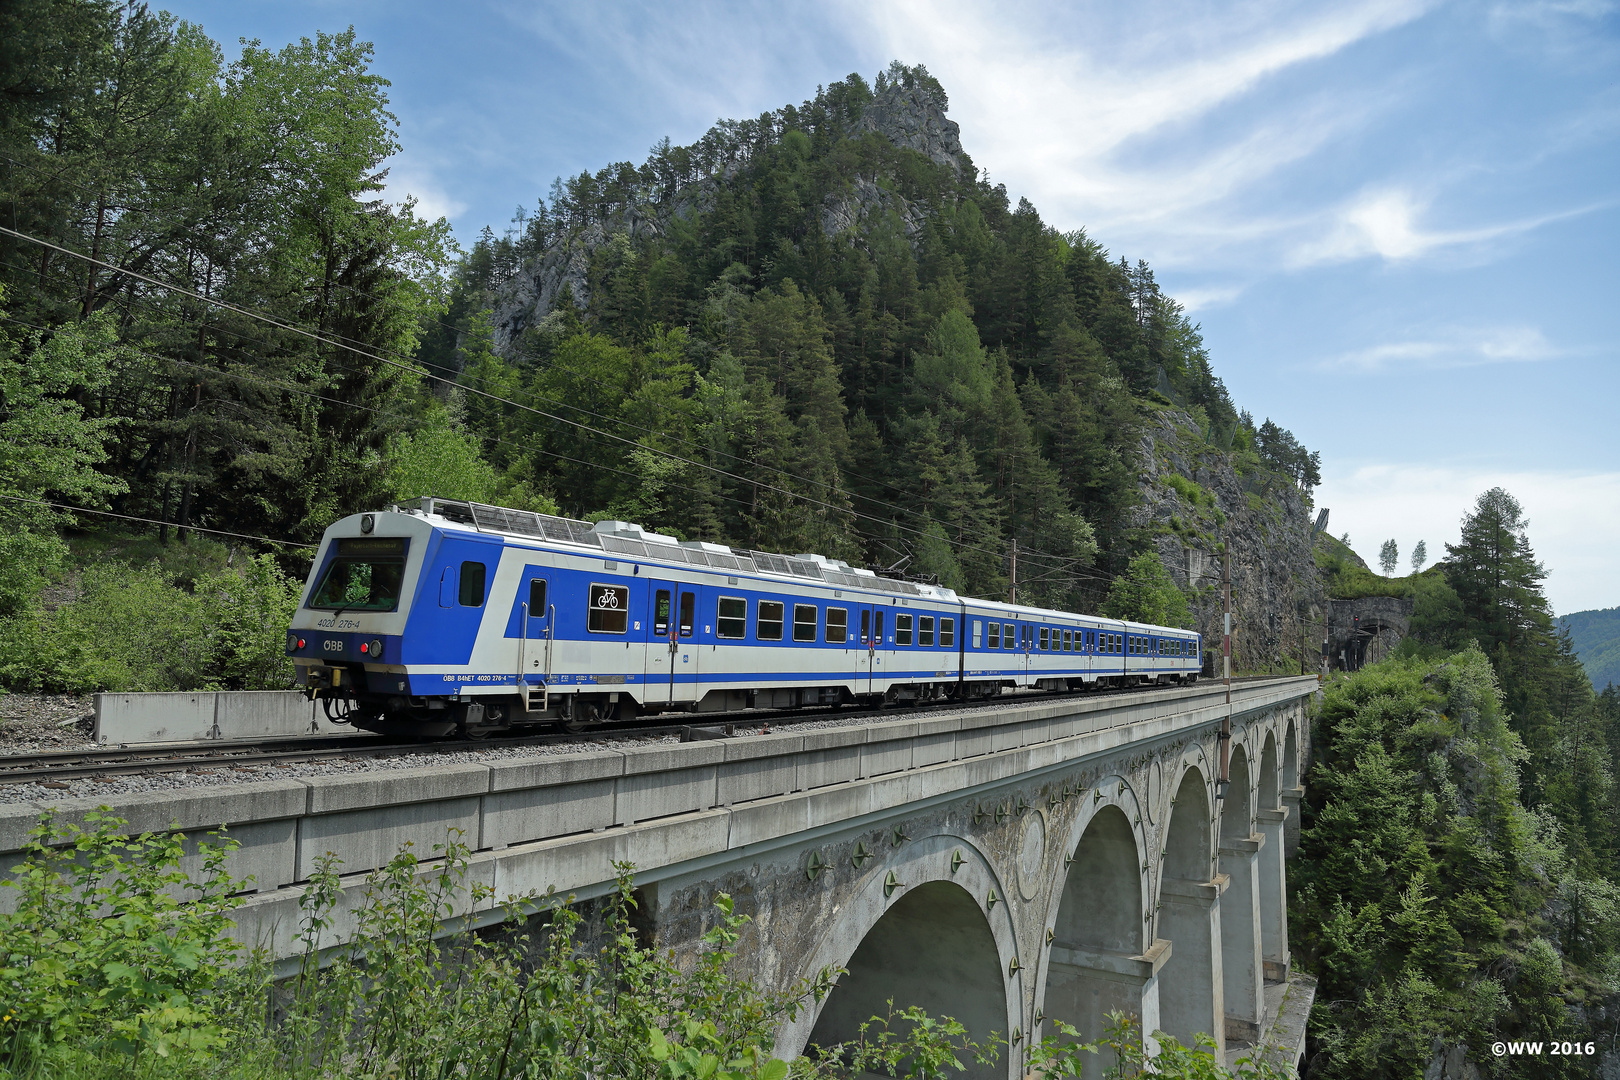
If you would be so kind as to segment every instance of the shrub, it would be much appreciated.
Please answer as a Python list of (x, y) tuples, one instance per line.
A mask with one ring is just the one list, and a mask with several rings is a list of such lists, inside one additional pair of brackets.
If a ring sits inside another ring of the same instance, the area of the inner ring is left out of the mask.
[(284, 651), (285, 633), (300, 597), (301, 584), (283, 573), (269, 554), (246, 559), (239, 569), (229, 568), (206, 574), (188, 591), (155, 561), (135, 568), (109, 561), (85, 567), (79, 580), (79, 597), (48, 613), (36, 604), (0, 625), (0, 680), (13, 689), (74, 692), (181, 691), (204, 689), (278, 689), (290, 687), (294, 670)]
[[(222, 869), (234, 843), (204, 843), (201, 884), (190, 883), (178, 869), (183, 843), (180, 834), (122, 838), (120, 819), (97, 813), (86, 832), (42, 821), (29, 847), (18, 912), (0, 919), (0, 962), (11, 999), (0, 1023), (0, 1064), (29, 1077), (237, 1076), (276, 1080), (358, 1078), (495, 1080), (641, 1077), (667, 1080), (843, 1080), (874, 1074), (930, 1080), (960, 1073), (967, 1062), (993, 1063), (1006, 1044), (995, 1036), (976, 1044), (957, 1021), (894, 1005), (862, 1026), (856, 1039), (788, 1063), (769, 1056), (777, 1028), (830, 989), (835, 971), (779, 991), (762, 990), (738, 971), (735, 944), (746, 921), (723, 893), (700, 956), (687, 965), (640, 943), (630, 917), (635, 905), (629, 866), (622, 864), (593, 940), (582, 940), (583, 917), (569, 905), (531, 896), (507, 899), (512, 934), (443, 936), (443, 924), (464, 911), (488, 909), (490, 889), (468, 881), (469, 850), (454, 832), (426, 864), (407, 847), (361, 885), (348, 939), (323, 950), (344, 902), (336, 859), (321, 860), (300, 902), (303, 955), (299, 973), (273, 992), (263, 955), (247, 956), (224, 937), (236, 887)], [(1188, 1048), (1163, 1035), (1157, 1056), (1148, 1056), (1129, 1020), (1118, 1016), (1100, 1044), (1087, 1044), (1067, 1025), (1028, 1051), (1028, 1070), (1051, 1077), (1078, 1076), (1085, 1055), (1107, 1052), (1119, 1076), (1209, 1080), (1221, 1076), (1206, 1039)], [(1282, 1073), (1263, 1061), (1239, 1063), (1237, 1076), (1271, 1080)], [(538, 902), (541, 916), (526, 928), (518, 905)]]
[(181, 835), (144, 834), (132, 840), (121, 833), (125, 821), (93, 811), (84, 829), (45, 817), (31, 833), (18, 879), (0, 883), (20, 892), (16, 912), (0, 915), (0, 983), (5, 984), (4, 1021), (0, 1021), (0, 1061), (15, 1070), (54, 1056), (59, 1049), (102, 1050), (119, 1059), (210, 1055), (225, 1044), (229, 1012), (218, 1008), (216, 992), (235, 978), (237, 945), (224, 936), (239, 886), (223, 870), (234, 841), (203, 845), (203, 872), (195, 881), (179, 869), (184, 844)]

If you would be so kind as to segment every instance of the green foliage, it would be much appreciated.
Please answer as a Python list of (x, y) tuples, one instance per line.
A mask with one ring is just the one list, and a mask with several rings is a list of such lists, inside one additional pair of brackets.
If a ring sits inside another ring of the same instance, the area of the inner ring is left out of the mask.
[(1162, 478), (1165, 484), (1180, 495), (1183, 500), (1193, 507), (1216, 508), (1216, 501), (1213, 494), (1194, 481), (1177, 473), (1167, 472)]
[(1150, 550), (1132, 559), (1127, 573), (1112, 582), (1101, 612), (1109, 617), (1173, 627), (1190, 627), (1192, 619), (1186, 597), (1166, 571), (1158, 554)]
[[(1526, 808), (1519, 778), (1532, 756), (1511, 729), (1491, 660), (1475, 646), (1445, 658), (1389, 660), (1330, 684), (1317, 724), (1299, 861), (1293, 865), (1290, 921), (1298, 954), (1322, 980), (1311, 1025), (1321, 1051), (1311, 1069), (1329, 1077), (1406, 1077), (1435, 1042), (1483, 1047), (1495, 1038), (1573, 1038), (1580, 1020), (1565, 1004), (1603, 986), (1617, 928), (1614, 887), (1582, 866), (1552, 814)], [(1519, 1062), (1498, 1062), (1505, 1075), (1550, 1076), (1548, 1061)]]
[(1595, 688), (1600, 688), (1613, 684), (1620, 684), (1620, 607), (1578, 612), (1560, 617), (1558, 621), (1560, 629), (1568, 631), (1573, 649)]
[[(737, 942), (748, 921), (722, 893), (699, 953), (685, 963), (642, 944), (632, 921), (636, 900), (628, 865), (590, 927), (577, 907), (548, 898), (506, 897), (507, 933), (442, 935), (441, 926), (493, 901), (488, 886), (468, 880), (470, 851), (455, 832), (423, 862), (408, 847), (359, 885), (340, 881), (341, 866), (330, 854), (319, 861), (299, 902), (302, 965), (292, 980), (273, 986), (261, 954), (246, 955), (225, 936), (242, 885), (224, 871), (235, 842), (215, 839), (197, 846), (195, 879), (178, 869), (187, 845), (179, 833), (123, 837), (123, 821), (98, 811), (84, 831), (45, 819), (34, 832), (16, 883), (21, 899), (14, 915), (0, 915), (0, 963), (9, 995), (0, 1023), (0, 1065), (20, 1077), (233, 1076), (299, 1080), (337, 1076), (485, 1080), (573, 1080), (585, 1076), (704, 1080), (840, 1080), (876, 1075), (935, 1080), (994, 1063), (1006, 1046), (996, 1035), (978, 1044), (956, 1020), (893, 1005), (861, 1026), (855, 1040), (788, 1062), (769, 1056), (777, 1029), (830, 987), (836, 971), (784, 990), (764, 991), (737, 972)], [(1130, 1019), (1116, 1014), (1099, 1043), (1085, 1043), (1068, 1025), (1049, 1020), (1055, 1034), (1019, 1052), (1039, 1076), (1078, 1077), (1084, 1064), (1100, 1053), (1115, 1079), (1213, 1080), (1223, 1075), (1204, 1036), (1189, 1048), (1158, 1032), (1158, 1051), (1149, 1055)], [(1237, 1077), (1277, 1080), (1284, 1074), (1263, 1052), (1237, 1063)], [(336, 936), (340, 910), (349, 935)]]
[(18, 890), (15, 912), (0, 915), (0, 979), (6, 987), (4, 1018), (0, 1023), (0, 1062), (21, 1074), (64, 1051), (101, 1050), (127, 1063), (145, 1067), (154, 1058), (210, 1058), (226, 1045), (235, 1016), (220, 1007), (219, 992), (235, 985), (238, 946), (225, 936), (242, 885), (226, 874), (225, 861), (237, 845), (227, 838), (201, 846), (199, 872), (189, 875), (179, 868), (185, 845), (180, 834), (144, 834), (131, 840), (120, 832), (125, 822), (101, 812), (89, 812), (83, 828), (46, 817), (31, 831), (18, 877), (0, 884)]
[(221, 689), (282, 689), (291, 686), (293, 670), (284, 650), (284, 634), (301, 594), (301, 583), (286, 575), (270, 555), (243, 558), (240, 567), (219, 569), (188, 583), (156, 562), (132, 566), (113, 561), (91, 562), (69, 579), (79, 595), (49, 612), (37, 606), (0, 625), (0, 682), (15, 689), (74, 692)]
[[(59, 501), (94, 507), (125, 488), (124, 483), (96, 471), (108, 457), (105, 447), (114, 421), (86, 417), (82, 399), (106, 387), (117, 350), (113, 320), (106, 314), (48, 335), (34, 329), (14, 339), (0, 328), (0, 618), (23, 612), (46, 581), (60, 571), (66, 552), (56, 530), (72, 518), (40, 502)], [(6, 290), (0, 283), (0, 306), (5, 304)]]
[(1313, 554), (1327, 593), (1332, 599), (1351, 600), (1379, 596), (1403, 598), (1412, 597), (1426, 576), (1437, 579), (1441, 576), (1438, 568), (1432, 568), (1425, 574), (1416, 574), (1403, 578), (1375, 574), (1353, 556), (1348, 547), (1341, 542), (1325, 536), (1318, 538)]
[[(65, 0), (25, 6), (14, 24), (34, 50), (26, 59), (29, 91), (8, 99), (0, 151), (8, 160), (4, 193), (15, 227), (121, 268), (135, 270), (379, 353), (407, 359), (417, 346), (422, 320), (440, 309), (452, 243), (446, 222), (421, 222), (412, 206), (379, 203), (384, 161), (399, 149), (384, 81), (369, 70), (372, 50), (349, 33), (315, 35), (276, 51), (248, 42), (231, 64), (199, 28), (143, 6)], [(11, 237), (0, 239), (0, 275), (7, 318), (40, 330), (13, 340), (0, 351), (47, 372), (56, 353), (73, 360), (82, 386), (53, 415), (63, 419), (82, 407), (84, 433), (118, 431), (106, 454), (80, 439), (75, 459), (98, 480), (81, 497), (117, 496), (114, 510), (186, 525), (228, 522), (237, 531), (312, 540), (340, 512), (378, 505), (385, 495), (378, 456), (388, 435), (409, 421), (420, 381), (406, 366), (383, 364), (238, 315)], [(61, 428), (12, 445), (69, 449)], [(48, 481), (65, 496), (73, 485)]]

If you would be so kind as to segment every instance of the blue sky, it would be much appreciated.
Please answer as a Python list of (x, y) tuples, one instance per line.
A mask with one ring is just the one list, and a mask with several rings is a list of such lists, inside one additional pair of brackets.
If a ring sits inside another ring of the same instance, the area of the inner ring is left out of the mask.
[(1082, 227), (1116, 254), (1150, 261), (1162, 286), (1199, 320), (1217, 369), (1239, 404), (1290, 429), (1325, 459), (1317, 501), (1369, 562), (1391, 536), (1405, 555), (1420, 538), (1436, 558), (1479, 492), (1500, 484), (1522, 500), (1557, 612), (1620, 605), (1620, 272), (1620, 3), (1610, 0), (1525, 2), (951, 3), (412, 3), (401, 0), (183, 0), (160, 5), (200, 24), (232, 53), (242, 35), (275, 47), (318, 29), (354, 28), (377, 47), (376, 69), (390, 80), (405, 150), (392, 165), (391, 188), (450, 218), (464, 242), (544, 195), (554, 177), (643, 157), (659, 137), (690, 143), (717, 119), (752, 115), (812, 96), (817, 86), (858, 70), (869, 79), (893, 58), (927, 65), (946, 87), (964, 146), (979, 166), (1063, 230)]

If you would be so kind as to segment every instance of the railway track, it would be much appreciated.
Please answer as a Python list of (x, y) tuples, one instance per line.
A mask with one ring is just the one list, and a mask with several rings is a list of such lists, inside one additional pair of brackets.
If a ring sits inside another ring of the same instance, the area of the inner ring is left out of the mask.
[[(980, 702), (935, 702), (918, 705), (849, 707), (811, 712), (766, 709), (704, 715), (678, 714), (629, 723), (606, 723), (578, 731), (548, 731), (520, 736), (403, 743), (389, 741), (385, 736), (308, 736), (252, 742), (202, 742), (122, 749), (38, 752), (0, 757), (0, 786), (23, 784), (66, 787), (68, 780), (181, 772), (204, 774), (332, 760), (419, 756), (677, 734), (685, 740), (724, 738), (737, 727), (781, 728), (821, 720), (897, 719), (908, 715), (944, 709), (996, 708), (1063, 697), (1091, 698), (1141, 692), (1141, 687), (1085, 691), (1018, 691)], [(1234, 678), (1235, 684), (1269, 676)]]

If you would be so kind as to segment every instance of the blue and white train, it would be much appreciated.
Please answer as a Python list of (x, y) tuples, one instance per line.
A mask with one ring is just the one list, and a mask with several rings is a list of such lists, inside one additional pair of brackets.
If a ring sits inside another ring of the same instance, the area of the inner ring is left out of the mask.
[(668, 711), (709, 712), (881, 700), (918, 701), (990, 697), (1007, 688), (1067, 689), (1197, 680), (1203, 660), (1199, 633), (959, 596), (949, 589), (887, 578), (820, 556), (748, 552), (660, 535), (621, 521), (588, 523), (464, 501), (424, 498), (419, 503), (342, 518), (325, 532), (287, 643), (302, 686), (363, 728), (404, 736), (476, 735), (543, 722), (586, 723)]

